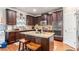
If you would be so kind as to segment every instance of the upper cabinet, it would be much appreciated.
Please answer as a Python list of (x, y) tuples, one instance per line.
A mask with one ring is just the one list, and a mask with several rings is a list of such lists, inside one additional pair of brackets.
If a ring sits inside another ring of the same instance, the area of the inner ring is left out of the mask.
[(53, 19), (53, 18), (52, 14), (44, 13), (46, 14), (42, 14), (42, 20), (45, 20), (47, 23), (47, 25), (52, 25)]
[(47, 22), (48, 17), (48, 13), (45, 13), (40, 16), (42, 16), (42, 20), (46, 20)]
[(34, 22), (33, 20), (34, 18), (35, 17), (28, 15), (25, 17), (27, 18), (26, 23), (27, 21), (27, 25), (34, 25), (33, 21)]
[(6, 20), (7, 18), (6, 23), (8, 25), (16, 25), (16, 11), (8, 9), (6, 9)]
[(47, 24), (50, 25), (52, 25), (53, 19), (53, 15), (52, 14), (48, 14), (48, 20)]
[(42, 16), (38, 16), (36, 20), (38, 22), (35, 24), (39, 24), (40, 26), (40, 21), (42, 20)]
[(54, 25), (55, 28), (61, 28), (63, 24), (62, 25), (63, 17), (63, 11), (61, 9), (60, 11), (56, 11), (51, 13), (51, 14), (48, 13), (44, 13), (40, 16), (35, 17), (28, 15), (27, 15), (26, 19), (27, 17), (26, 23), (27, 21), (27, 25), (34, 25), (39, 24), (43, 21), (45, 21), (47, 25)]
[[(62, 42), (63, 38), (63, 11), (62, 10), (58, 11), (53, 12), (52, 16), (53, 14), (53, 31), (55, 32), (55, 36), (54, 34), (55, 38), (55, 39), (59, 40), (61, 40)], [(59, 38), (60, 38), (61, 39), (59, 39)]]
[(54, 28), (61, 29), (62, 29), (63, 21), (63, 11), (55, 11), (57, 12), (53, 12), (52, 16), (53, 14), (53, 22)]
[(33, 17), (33, 25), (39, 24), (38, 17)]
[(63, 20), (63, 11), (58, 11), (57, 14), (58, 26), (59, 27), (61, 28), (63, 24), (62, 22)]

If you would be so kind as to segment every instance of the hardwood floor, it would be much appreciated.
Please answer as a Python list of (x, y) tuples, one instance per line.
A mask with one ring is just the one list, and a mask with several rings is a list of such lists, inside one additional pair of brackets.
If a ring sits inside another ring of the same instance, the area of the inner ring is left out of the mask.
[(54, 51), (62, 51), (71, 50), (75, 50), (75, 49), (71, 47), (66, 44), (62, 43), (64, 42), (54, 40)]
[[(75, 49), (67, 45), (62, 42), (54, 40), (54, 51), (64, 51), (69, 50), (73, 50)], [(16, 44), (11, 44), (9, 45), (5, 48), (0, 48), (0, 51), (18, 51), (18, 43), (14, 43)]]
[(5, 48), (0, 48), (0, 51), (18, 51), (17, 47), (18, 49), (18, 46), (14, 44), (11, 44), (9, 45)]

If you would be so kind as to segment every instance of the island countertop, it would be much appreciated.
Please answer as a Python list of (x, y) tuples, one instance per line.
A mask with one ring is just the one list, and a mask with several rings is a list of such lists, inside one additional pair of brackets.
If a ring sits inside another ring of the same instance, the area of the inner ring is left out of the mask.
[(53, 36), (54, 34), (54, 32), (46, 32), (40, 33), (36, 33), (36, 31), (31, 31), (27, 32), (21, 32), (21, 34), (29, 35), (32, 36), (44, 38), (49, 38)]

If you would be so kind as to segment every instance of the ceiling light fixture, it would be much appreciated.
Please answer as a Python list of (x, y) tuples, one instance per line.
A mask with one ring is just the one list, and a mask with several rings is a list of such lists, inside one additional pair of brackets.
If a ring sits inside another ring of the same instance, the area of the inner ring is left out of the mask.
[(33, 8), (33, 12), (36, 12), (38, 10), (34, 9)]

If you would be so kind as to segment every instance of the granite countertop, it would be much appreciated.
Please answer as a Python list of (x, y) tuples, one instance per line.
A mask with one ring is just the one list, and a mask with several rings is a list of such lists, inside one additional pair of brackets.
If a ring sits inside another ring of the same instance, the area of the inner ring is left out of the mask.
[(28, 31), (32, 31), (34, 29), (31, 29), (27, 30), (29, 29), (26, 29), (22, 30), (6, 30), (6, 32), (17, 32)]
[(36, 31), (31, 31), (29, 32), (21, 32), (21, 34), (25, 34), (26, 35), (38, 37), (45, 38), (49, 38), (55, 35), (54, 34), (53, 32), (46, 32), (40, 33), (36, 33)]
[(25, 31), (29, 31), (33, 30), (32, 27), (33, 26), (19, 26), (13, 25), (15, 26), (9, 25), (8, 24), (6, 31), (7, 32), (20, 32)]

